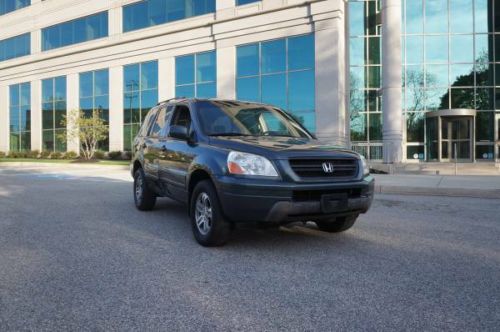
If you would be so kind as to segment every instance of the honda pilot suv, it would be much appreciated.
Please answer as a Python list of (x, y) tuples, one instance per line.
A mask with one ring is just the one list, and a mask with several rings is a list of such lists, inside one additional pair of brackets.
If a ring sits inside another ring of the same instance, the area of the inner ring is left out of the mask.
[(351, 228), (359, 214), (367, 212), (373, 200), (374, 183), (365, 159), (355, 152), (319, 142), (291, 115), (273, 106), (257, 103), (212, 99), (172, 99), (158, 104), (147, 115), (133, 143), (133, 154), (131, 169), (134, 180), (134, 199), (136, 207), (141, 211), (153, 210), (157, 197), (168, 197), (187, 205), (194, 236), (201, 245), (208, 246), (222, 245), (226, 242), (234, 226), (243, 223), (255, 223), (276, 226), (298, 221), (314, 221), (320, 230), (328, 232), (341, 232)]

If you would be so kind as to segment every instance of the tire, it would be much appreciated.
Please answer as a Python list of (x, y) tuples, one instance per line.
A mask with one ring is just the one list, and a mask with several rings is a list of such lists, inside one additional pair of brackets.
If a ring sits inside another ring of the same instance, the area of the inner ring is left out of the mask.
[(353, 215), (351, 216), (339, 217), (332, 221), (316, 221), (317, 227), (318, 225), (319, 230), (326, 232), (332, 233), (336, 233), (343, 232), (351, 228), (354, 224), (358, 216), (359, 215)]
[(134, 173), (134, 200), (136, 208), (141, 211), (149, 211), (153, 209), (155, 205), (157, 199), (156, 195), (147, 185), (145, 175), (143, 170), (140, 168)]
[(219, 246), (223, 245), (228, 241), (231, 230), (231, 224), (224, 219), (220, 203), (215, 189), (210, 180), (205, 180), (198, 183), (195, 187), (191, 196), (190, 203), (190, 217), (193, 234), (196, 240), (200, 245), (208, 247)]

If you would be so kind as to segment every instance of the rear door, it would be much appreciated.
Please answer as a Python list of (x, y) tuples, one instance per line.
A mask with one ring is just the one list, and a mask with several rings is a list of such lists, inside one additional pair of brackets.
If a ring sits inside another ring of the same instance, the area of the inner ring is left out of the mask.
[(162, 104), (159, 108), (156, 115), (152, 121), (152, 123), (148, 132), (148, 138), (146, 142), (146, 149), (144, 154), (145, 166), (145, 171), (148, 175), (150, 179), (155, 182), (158, 182), (159, 177), (159, 173), (158, 169), (159, 165), (159, 160), (162, 156), (163, 152), (161, 148), (160, 140), (166, 127), (167, 120), (166, 113), (166, 106)]
[(155, 161), (152, 152), (154, 142), (149, 135), (149, 133), (158, 113), (158, 108), (152, 108), (146, 117), (140, 130), (136, 138), (135, 143), (135, 149), (141, 152), (143, 159), (143, 167), (147, 180), (151, 181), (157, 179), (157, 173), (156, 169), (154, 165)]

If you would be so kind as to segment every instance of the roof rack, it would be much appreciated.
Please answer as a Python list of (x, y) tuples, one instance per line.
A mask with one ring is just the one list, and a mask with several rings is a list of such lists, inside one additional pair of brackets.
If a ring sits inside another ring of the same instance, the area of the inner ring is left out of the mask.
[(158, 102), (156, 106), (157, 106), (173, 101), (180, 100), (184, 100), (189, 98), (183, 96), (181, 97), (175, 97), (165, 100)]

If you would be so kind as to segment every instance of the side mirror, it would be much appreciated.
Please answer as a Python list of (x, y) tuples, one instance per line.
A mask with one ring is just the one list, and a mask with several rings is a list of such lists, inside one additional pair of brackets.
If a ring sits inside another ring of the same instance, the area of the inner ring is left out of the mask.
[(169, 134), (169, 136), (174, 138), (187, 141), (189, 137), (188, 133), (188, 129), (184, 126), (180, 126), (174, 125), (175, 126), (171, 126)]

